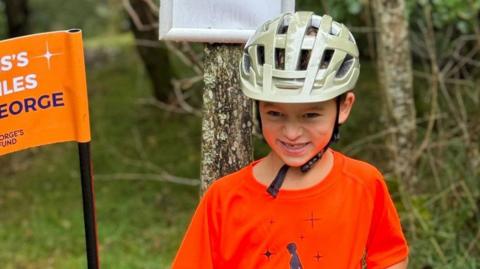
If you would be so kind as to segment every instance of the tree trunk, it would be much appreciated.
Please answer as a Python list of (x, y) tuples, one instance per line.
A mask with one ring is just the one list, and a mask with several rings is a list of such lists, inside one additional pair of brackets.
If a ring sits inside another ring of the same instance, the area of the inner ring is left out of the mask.
[(253, 158), (253, 151), (251, 135), (253, 126), (252, 117), (252, 102), (242, 94), (239, 84), (238, 64), (242, 54), (241, 46), (235, 45), (213, 44), (205, 46), (204, 55), (204, 82), (202, 136), (201, 189), (203, 193), (212, 181), (237, 170), (248, 164)]
[(28, 0), (4, 0), (5, 6), (5, 10), (8, 23), (8, 33), (9, 37), (15, 37), (24, 35), (29, 34), (29, 29), (28, 25), (29, 19), (29, 15)]
[[(12, 38), (15, 37), (29, 34), (29, 15), (28, 0), (3, 0), (5, 7), (5, 13), (7, 20), (8, 33), (8, 37)], [(15, 169), (15, 161), (16, 159), (13, 154), (8, 155), (0, 156), (0, 173), (6, 173), (11, 171)]]
[(155, 98), (160, 101), (165, 102), (169, 102), (173, 87), (170, 80), (172, 76), (171, 66), (168, 51), (164, 43), (158, 40), (158, 17), (146, 1), (140, 0), (130, 0), (130, 5), (134, 12), (136, 21), (133, 20), (129, 15), (130, 27), (135, 37), (137, 46), (137, 50), (143, 62), (152, 83)]
[(377, 31), (378, 69), (380, 81), (384, 92), (389, 125), (396, 129), (391, 138), (389, 147), (391, 150), (392, 156), (390, 163), (396, 176), (407, 184), (407, 189), (411, 189), (416, 181), (415, 170), (415, 164), (413, 159), (416, 142), (416, 114), (413, 96), (413, 83), (411, 62), (410, 47), (408, 36), (408, 20), (406, 19), (405, 4), (403, 0), (374, 0), (375, 19)]

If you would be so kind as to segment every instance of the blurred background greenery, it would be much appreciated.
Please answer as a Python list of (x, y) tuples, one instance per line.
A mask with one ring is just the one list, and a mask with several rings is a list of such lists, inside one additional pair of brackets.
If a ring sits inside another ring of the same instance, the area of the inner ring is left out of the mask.
[[(101, 263), (102, 268), (130, 269), (137, 268), (168, 268), (199, 198), (199, 175), (201, 123), (199, 112), (201, 105), (201, 44), (177, 44), (157, 45), (168, 52), (169, 70), (174, 79), (173, 88), (179, 85), (189, 102), (182, 105), (171, 92), (159, 100), (155, 84), (136, 45), (142, 46), (132, 28), (131, 20), (125, 9), (125, 1), (110, 0), (57, 1), (53, 0), (30, 0), (25, 2), (28, 6), (28, 25), (25, 34), (73, 28), (82, 28), (84, 37), (93, 140), (92, 144)], [(313, 10), (317, 13), (327, 12), (350, 27), (356, 35), (362, 55), (362, 72), (357, 91), (357, 105), (350, 120), (342, 129), (342, 142), (334, 147), (351, 155), (374, 163), (386, 174), (386, 178), (404, 224), (411, 249), (411, 268), (480, 268), (480, 186), (477, 170), (467, 164), (471, 161), (470, 146), (463, 143), (454, 119), (441, 121), (432, 136), (431, 154), (426, 154), (418, 161), (417, 176), (420, 180), (414, 193), (403, 193), (390, 172), (384, 154), (386, 148), (385, 119), (377, 115), (382, 115), (382, 98), (376, 76), (374, 33), (368, 0), (324, 1), (297, 0), (297, 10)], [(0, 162), (0, 268), (15, 269), (44, 268), (86, 268), (84, 245), (81, 195), (76, 148), (75, 144), (60, 144), (34, 149), (3, 157)], [(426, 19), (424, 9), (429, 8), (436, 36), (434, 41), (443, 66), (449, 64), (449, 55), (441, 54), (455, 46), (454, 39), (479, 36), (480, 2), (457, 0), (410, 1), (408, 6), (415, 71), (415, 99), (418, 119), (425, 119), (430, 111), (430, 85), (425, 78), (425, 51), (419, 50)], [(472, 64), (466, 66), (458, 78), (462, 84), (454, 89), (457, 94), (450, 97), (460, 99), (474, 129), (479, 125), (479, 80), (478, 71), (479, 53), (469, 55)], [(255, 157), (263, 156), (268, 150), (261, 140), (255, 138)], [(0, 36), (5, 39), (9, 35), (6, 16), (0, 16)], [(425, 122), (420, 120), (418, 131), (420, 139), (428, 129)], [(0, 14), (4, 14), (8, 0), (0, 1)], [(452, 114), (446, 109), (438, 116), (448, 119)], [(438, 107), (446, 107), (450, 104), (446, 96)], [(474, 48), (476, 39), (466, 47)]]

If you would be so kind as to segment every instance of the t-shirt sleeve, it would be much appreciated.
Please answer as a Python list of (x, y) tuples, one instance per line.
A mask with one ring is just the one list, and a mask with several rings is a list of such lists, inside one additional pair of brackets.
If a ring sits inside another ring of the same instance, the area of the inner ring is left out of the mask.
[(408, 248), (407, 243), (402, 231), (399, 217), (384, 180), (380, 177), (375, 186), (374, 207), (372, 218), (372, 222), (367, 243), (367, 253), (366, 260), (368, 269), (384, 269), (402, 261), (408, 256)]
[(210, 189), (205, 193), (196, 209), (176, 256), (172, 264), (172, 269), (190, 269), (195, 268), (210, 269), (214, 268), (214, 257), (216, 252), (215, 248), (216, 236), (217, 235), (214, 215), (214, 211), (211, 190), (210, 192), (211, 186)]

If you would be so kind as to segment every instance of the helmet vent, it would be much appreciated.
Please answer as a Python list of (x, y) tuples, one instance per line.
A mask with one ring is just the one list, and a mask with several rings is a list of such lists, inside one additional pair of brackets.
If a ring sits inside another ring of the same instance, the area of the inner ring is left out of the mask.
[(316, 36), (318, 32), (318, 27), (312, 26), (310, 26), (306, 31), (306, 35), (309, 36)]
[(301, 50), (300, 56), (297, 68), (297, 70), (306, 70), (308, 66), (311, 54), (311, 50)]
[(329, 49), (328, 49), (324, 51), (321, 62), (320, 63), (320, 69), (326, 69), (328, 66), (332, 58), (334, 51), (335, 50)]
[(276, 48), (275, 51), (275, 68), (278, 69), (284, 70), (285, 68), (285, 49), (280, 48)]
[(247, 73), (247, 75), (250, 71), (251, 63), (249, 54), (245, 53), (244, 52), (243, 59), (243, 65), (245, 73)]
[(278, 29), (278, 34), (286, 34), (288, 30), (288, 25), (284, 25), (280, 26), (279, 31)]
[(262, 66), (265, 62), (265, 50), (263, 45), (258, 45), (257, 48), (257, 60), (259, 65)]
[[(330, 28), (329, 34), (336, 36), (339, 36), (340, 32), (340, 26), (339, 28), (338, 24), (335, 24), (333, 22)], [(335, 27), (336, 26), (338, 27)]]
[(286, 34), (288, 30), (289, 25), (290, 17), (285, 16), (282, 21), (279, 25), (279, 27), (277, 33), (278, 34)]
[(336, 78), (340, 78), (344, 76), (347, 74), (351, 67), (354, 61), (353, 57), (351, 55), (347, 54), (341, 65), (338, 70), (335, 76)]

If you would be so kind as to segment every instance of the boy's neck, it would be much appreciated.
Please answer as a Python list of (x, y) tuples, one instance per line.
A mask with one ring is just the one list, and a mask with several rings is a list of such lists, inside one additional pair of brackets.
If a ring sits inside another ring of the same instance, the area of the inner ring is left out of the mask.
[[(331, 150), (327, 150), (321, 159), (317, 161), (309, 171), (305, 173), (301, 172), (299, 167), (290, 167), (283, 183), (281, 189), (303, 189), (308, 188), (321, 182), (328, 174), (332, 168), (334, 158)], [(270, 152), (266, 157), (253, 167), (253, 173), (255, 178), (261, 183), (268, 186), (273, 180), (284, 163), (274, 152)]]

